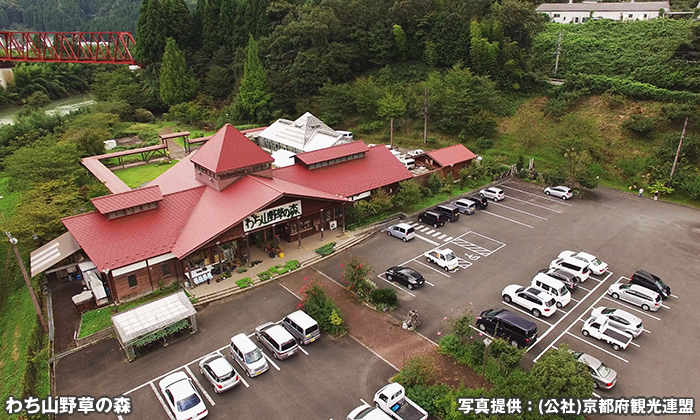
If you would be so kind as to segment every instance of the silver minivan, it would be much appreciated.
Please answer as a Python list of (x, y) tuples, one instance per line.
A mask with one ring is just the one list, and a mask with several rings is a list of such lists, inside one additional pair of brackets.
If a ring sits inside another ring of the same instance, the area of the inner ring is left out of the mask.
[(298, 347), (297, 343), (294, 337), (282, 326), (271, 322), (267, 322), (255, 328), (255, 334), (258, 341), (264, 344), (273, 355), (274, 359), (284, 360), (296, 354)]
[(476, 209), (476, 203), (470, 200), (464, 199), (460, 199), (450, 203), (454, 206), (458, 208), (461, 213), (465, 214), (470, 215), (474, 213)]
[(413, 227), (407, 224), (403, 223), (398, 223), (400, 224), (393, 225), (388, 228), (387, 233), (388, 235), (396, 237), (403, 240), (405, 242), (414, 238), (415, 236), (415, 231)]
[(282, 325), (298, 340), (300, 344), (307, 345), (320, 338), (320, 331), (318, 323), (310, 316), (301, 310), (297, 310), (283, 318)]
[(269, 367), (266, 359), (261, 349), (257, 347), (253, 341), (243, 333), (241, 333), (231, 338), (230, 349), (232, 357), (241, 367), (249, 377), (255, 377), (267, 371)]

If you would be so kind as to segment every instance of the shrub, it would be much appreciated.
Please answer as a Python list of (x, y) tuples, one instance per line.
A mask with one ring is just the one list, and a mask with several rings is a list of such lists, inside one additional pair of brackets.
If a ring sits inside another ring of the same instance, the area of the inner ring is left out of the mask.
[(395, 195), (392, 198), (392, 203), (394, 207), (401, 209), (406, 209), (417, 202), (421, 199), (421, 191), (422, 187), (413, 180), (406, 180), (408, 181), (403, 181), (399, 184), (399, 188)]
[(272, 276), (268, 271), (263, 271), (265, 272), (262, 272), (257, 275), (260, 279), (262, 281), (268, 280), (273, 277)]
[(236, 281), (236, 285), (240, 288), (244, 288), (253, 285), (253, 281), (248, 277), (241, 279)]
[(238, 274), (242, 273), (247, 272), (247, 268), (243, 267), (241, 267), (236, 270)]
[(394, 289), (386, 288), (379, 288), (371, 291), (369, 295), (369, 299), (371, 303), (372, 303), (380, 309), (385, 310), (394, 308), (398, 303), (398, 299), (396, 291)]
[(331, 242), (321, 247), (317, 248), (314, 252), (324, 257), (333, 253), (335, 249), (334, 248), (336, 244), (335, 242)]
[(433, 359), (428, 354), (423, 354), (412, 357), (405, 361), (404, 366), (392, 379), (393, 382), (397, 382), (407, 388), (413, 387), (418, 385), (423, 386), (429, 386), (433, 381), (433, 377), (437, 370)]
[(342, 278), (347, 285), (348, 289), (358, 294), (362, 299), (371, 292), (372, 287), (367, 281), (368, 276), (372, 269), (368, 262), (363, 258), (352, 255), (353, 256), (341, 258), (340, 267), (345, 269), (344, 270)]
[(694, 176), (686, 178), (681, 185), (681, 189), (687, 193), (693, 200), (700, 200), (700, 175), (696, 175)]
[(494, 141), (491, 139), (483, 137), (481, 137), (476, 140), (476, 145), (480, 151), (491, 149), (494, 145)]
[(346, 332), (346, 327), (343, 322), (341, 313), (334, 302), (326, 295), (325, 290), (322, 285), (315, 280), (312, 280), (301, 288), (302, 300), (298, 305), (299, 309), (303, 309), (306, 313), (317, 321), (321, 329), (335, 336), (341, 335)]
[(298, 268), (300, 265), (299, 261), (295, 260), (289, 260), (284, 266), (287, 270), (292, 271)]
[(646, 117), (642, 115), (637, 114), (633, 114), (623, 123), (623, 127), (630, 130), (635, 132), (640, 135), (647, 135), (655, 128), (656, 124), (656, 118), (650, 117)]
[(133, 116), (133, 120), (137, 122), (146, 123), (150, 123), (154, 121), (155, 119), (154, 115), (149, 111), (145, 109), (141, 108), (137, 108), (139, 109), (134, 110)]
[(442, 181), (437, 173), (438, 172), (433, 172), (430, 176), (428, 180), (428, 189), (430, 190), (431, 194), (432, 195), (433, 195), (437, 194), (442, 186)]

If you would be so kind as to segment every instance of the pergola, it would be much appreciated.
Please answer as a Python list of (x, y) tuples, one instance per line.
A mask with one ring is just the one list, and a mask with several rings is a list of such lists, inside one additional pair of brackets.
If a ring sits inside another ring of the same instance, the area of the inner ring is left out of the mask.
[(111, 317), (120, 343), (125, 352), (128, 361), (132, 361), (136, 356), (135, 347), (166, 337), (185, 328), (183, 321), (188, 322), (193, 334), (198, 330), (195, 317), (196, 311), (183, 290), (116, 315)]

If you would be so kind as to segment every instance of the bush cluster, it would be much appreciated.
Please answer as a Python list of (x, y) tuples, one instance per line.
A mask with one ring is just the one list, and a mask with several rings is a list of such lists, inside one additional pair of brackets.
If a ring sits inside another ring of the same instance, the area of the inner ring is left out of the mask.
[(299, 290), (302, 295), (302, 300), (297, 307), (302, 310), (318, 322), (321, 329), (335, 336), (343, 335), (347, 330), (340, 311), (335, 303), (326, 294), (325, 290), (321, 284), (315, 280), (312, 280)]
[(314, 252), (324, 257), (331, 254), (335, 251), (335, 247), (336, 243), (335, 242), (331, 242), (318, 248), (314, 250)]

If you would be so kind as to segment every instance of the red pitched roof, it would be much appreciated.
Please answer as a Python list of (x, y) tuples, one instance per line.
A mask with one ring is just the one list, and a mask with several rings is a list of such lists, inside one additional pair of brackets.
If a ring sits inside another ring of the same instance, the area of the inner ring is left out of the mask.
[(444, 167), (471, 160), (477, 157), (474, 153), (461, 144), (455, 144), (457, 145), (450, 146), (436, 150), (427, 152), (427, 154), (439, 164)]
[(163, 254), (169, 252), (175, 243), (183, 227), (190, 217), (195, 206), (207, 187), (202, 187), (164, 196), (158, 208), (110, 220), (98, 212), (92, 212), (65, 218), (61, 220), (91, 260), (101, 271), (107, 268), (111, 270)]
[(265, 152), (230, 124), (226, 124), (190, 158), (191, 161), (215, 173), (219, 173), (265, 163), (271, 163), (274, 161), (269, 154)]
[(311, 170), (309, 170), (303, 164), (298, 164), (273, 170), (273, 178), (287, 181), (345, 197), (350, 197), (357, 194), (397, 182), (413, 178), (411, 174), (386, 147), (372, 147), (366, 149), (365, 157)]
[(203, 184), (196, 179), (196, 172), (194, 166), (190, 160), (191, 154), (182, 159), (172, 167), (149, 183), (148, 186), (158, 185), (163, 194), (166, 195), (202, 186)]
[(109, 195), (92, 199), (92, 202), (100, 213), (103, 214), (137, 206), (162, 200), (163, 198), (159, 187), (155, 185), (129, 191)]
[(102, 164), (99, 160), (93, 157), (83, 158), (81, 163), (113, 193), (117, 193), (129, 191), (132, 189), (109, 169)]
[(314, 151), (296, 154), (296, 158), (308, 165), (350, 155), (367, 151), (368, 148), (366, 144), (361, 141), (356, 141), (349, 143), (330, 147)]

